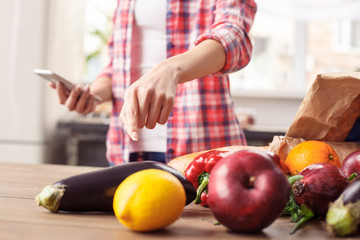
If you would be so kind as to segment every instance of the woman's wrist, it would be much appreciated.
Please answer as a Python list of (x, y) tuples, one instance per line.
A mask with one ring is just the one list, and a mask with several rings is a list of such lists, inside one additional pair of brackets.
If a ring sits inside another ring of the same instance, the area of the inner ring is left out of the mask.
[(107, 76), (100, 76), (91, 84), (90, 89), (90, 93), (91, 93), (101, 98), (101, 102), (98, 103), (100, 103), (107, 102), (105, 101), (110, 101), (112, 98), (111, 82), (111, 78)]
[(159, 63), (154, 69), (155, 72), (159, 71), (160, 74), (166, 76), (170, 79), (176, 84), (183, 82), (182, 80), (183, 78), (184, 72), (185, 74), (184, 67), (180, 59), (181, 58), (171, 57)]
[(189, 81), (197, 78), (202, 77), (215, 73), (219, 71), (224, 67), (225, 63), (226, 56), (225, 51), (221, 43), (211, 39), (206, 40), (190, 50), (181, 54), (177, 55), (167, 59), (159, 65), (164, 66), (169, 69), (170, 69), (177, 83), (181, 83)]

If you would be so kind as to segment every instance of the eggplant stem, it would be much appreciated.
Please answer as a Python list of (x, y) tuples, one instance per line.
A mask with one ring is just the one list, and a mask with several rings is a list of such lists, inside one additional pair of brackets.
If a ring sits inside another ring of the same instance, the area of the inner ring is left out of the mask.
[(194, 201), (195, 204), (200, 204), (202, 202), (201, 199), (201, 195), (207, 187), (209, 180), (209, 176), (204, 176), (202, 179), (200, 184), (198, 188), (197, 189), (197, 193), (196, 197)]
[(355, 172), (353, 173), (349, 176), (347, 180), (350, 182), (351, 181), (359, 175)]
[(38, 206), (42, 206), (51, 211), (52, 212), (57, 212), (63, 195), (64, 195), (65, 190), (65, 186), (61, 185), (48, 185), (35, 197), (35, 201)]
[(325, 219), (328, 227), (336, 236), (345, 236), (356, 233), (358, 226), (360, 222), (360, 200), (358, 200), (354, 203), (350, 202), (344, 205), (343, 198), (343, 194), (333, 203), (331, 203)]

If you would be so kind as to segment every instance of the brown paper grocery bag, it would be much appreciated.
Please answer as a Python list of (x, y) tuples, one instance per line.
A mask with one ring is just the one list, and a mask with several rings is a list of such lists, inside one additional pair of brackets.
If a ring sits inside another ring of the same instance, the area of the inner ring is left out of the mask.
[(325, 141), (336, 147), (336, 151), (342, 160), (350, 152), (360, 149), (360, 143), (344, 143), (345, 138), (347, 137), (354, 124), (360, 117), (360, 73), (330, 73), (326, 74), (319, 74), (304, 98), (293, 121), (284, 137), (280, 136), (276, 136), (270, 144), (269, 149), (279, 155), (284, 161), (288, 153), (296, 144), (306, 140), (318, 140)]
[(336, 142), (343, 142), (356, 121), (360, 116), (360, 73), (332, 73), (330, 74), (319, 74), (303, 100), (294, 119), (287, 132), (286, 136), (298, 138), (299, 137), (309, 140), (320, 140)]

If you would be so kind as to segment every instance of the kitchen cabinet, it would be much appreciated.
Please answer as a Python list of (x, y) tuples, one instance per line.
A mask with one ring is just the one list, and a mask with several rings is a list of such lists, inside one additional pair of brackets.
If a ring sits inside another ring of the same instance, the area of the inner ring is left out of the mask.
[[(106, 148), (105, 143), (109, 120), (106, 118), (97, 118), (77, 117), (79, 118), (66, 119), (60, 120), (57, 124), (55, 135), (53, 140), (52, 161), (53, 163), (74, 165), (95, 166), (106, 166), (107, 164), (105, 153), (106, 153)], [(286, 130), (284, 127), (258, 126), (251, 126), (244, 130), (249, 146), (267, 146), (272, 140), (274, 135), (284, 135)]]
[(100, 167), (109, 165), (106, 159), (106, 136), (108, 128), (108, 119), (105, 119), (80, 117), (71, 119), (63, 120), (58, 121), (53, 140), (52, 149), (51, 163), (86, 166), (96, 166)]

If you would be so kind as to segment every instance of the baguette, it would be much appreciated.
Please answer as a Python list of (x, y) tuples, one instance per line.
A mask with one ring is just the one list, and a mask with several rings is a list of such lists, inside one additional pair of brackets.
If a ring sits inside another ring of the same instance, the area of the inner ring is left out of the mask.
[[(188, 166), (193, 160), (195, 157), (210, 150), (207, 150), (188, 154), (180, 156), (171, 160), (168, 164), (170, 166), (174, 168), (183, 174), (185, 174), (185, 171)], [(232, 152), (230, 151), (235, 151), (247, 149), (252, 149), (269, 150), (268, 146), (245, 146), (240, 145), (236, 146), (230, 146), (213, 149), (210, 149), (212, 150), (227, 151)]]

